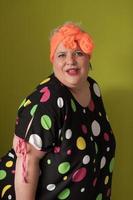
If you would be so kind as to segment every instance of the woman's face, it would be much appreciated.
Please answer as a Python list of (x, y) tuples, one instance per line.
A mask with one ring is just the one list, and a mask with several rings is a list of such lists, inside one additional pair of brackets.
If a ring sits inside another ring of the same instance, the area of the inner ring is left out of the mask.
[(70, 88), (81, 88), (86, 82), (88, 74), (89, 68), (89, 56), (86, 54), (78, 47), (74, 50), (70, 49), (68, 49), (62, 44), (64, 43), (60, 43), (57, 48), (54, 55), (53, 64), (53, 68), (55, 76), (65, 85)]

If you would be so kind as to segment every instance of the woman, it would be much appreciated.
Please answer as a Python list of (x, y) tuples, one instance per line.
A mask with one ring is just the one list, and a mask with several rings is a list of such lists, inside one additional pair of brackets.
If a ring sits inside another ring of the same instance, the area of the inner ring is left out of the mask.
[(109, 200), (111, 195), (111, 186), (115, 149), (115, 140), (108, 120), (106, 114), (98, 85), (92, 78), (88, 77), (88, 73), (90, 68), (90, 60), (94, 46), (91, 37), (79, 27), (73, 23), (66, 23), (54, 31), (51, 37), (50, 44), (50, 59), (53, 65), (53, 69), (54, 73), (38, 85), (35, 91), (26, 98), (19, 107), (18, 116), (16, 122), (15, 134), (13, 144), (13, 149), (2, 159), (1, 166), (1, 195), (2, 199), (15, 199), (19, 200), (23, 199), (32, 200), (54, 200), (58, 199), (81, 200)]

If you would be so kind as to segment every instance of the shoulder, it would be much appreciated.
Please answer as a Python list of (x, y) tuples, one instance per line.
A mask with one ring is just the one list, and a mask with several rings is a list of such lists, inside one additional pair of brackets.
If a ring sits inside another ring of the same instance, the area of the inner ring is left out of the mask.
[(25, 98), (24, 99), (20, 105), (18, 110), (19, 114), (22, 113), (23, 110), (27, 110), (31, 112), (31, 113), (34, 112), (38, 107), (37, 111), (39, 108), (44, 109), (53, 109), (55, 110), (57, 104), (62, 104), (62, 99), (65, 93), (62, 85), (54, 75), (53, 74), (46, 78), (38, 84), (34, 90)]

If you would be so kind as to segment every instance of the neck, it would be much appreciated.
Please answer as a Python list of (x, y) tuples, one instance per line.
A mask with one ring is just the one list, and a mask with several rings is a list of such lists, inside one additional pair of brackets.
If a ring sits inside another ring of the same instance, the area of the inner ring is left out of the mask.
[(70, 88), (69, 89), (72, 93), (76, 94), (81, 93), (81, 92), (86, 90), (87, 89), (88, 91), (89, 83), (87, 80), (86, 82), (85, 82), (78, 87)]

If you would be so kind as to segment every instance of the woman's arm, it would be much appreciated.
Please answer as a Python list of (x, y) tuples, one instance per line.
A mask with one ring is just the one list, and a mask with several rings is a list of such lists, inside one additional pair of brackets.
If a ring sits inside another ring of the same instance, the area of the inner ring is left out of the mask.
[[(36, 191), (39, 177), (40, 173), (39, 164), (40, 159), (45, 155), (45, 153), (41, 151), (36, 150), (33, 146), (28, 143), (26, 143), (27, 152), (26, 157), (26, 161), (25, 165), (27, 174), (26, 175), (26, 180), (28, 181), (24, 181), (23, 176), (23, 157), (20, 153), (16, 153), (17, 155), (16, 165), (15, 176), (15, 186), (16, 200), (21, 200), (25, 199), (30, 200), (35, 200)], [(14, 142), (14, 150), (16, 147), (16, 142)], [(13, 139), (16, 140), (16, 139), (17, 138)]]

